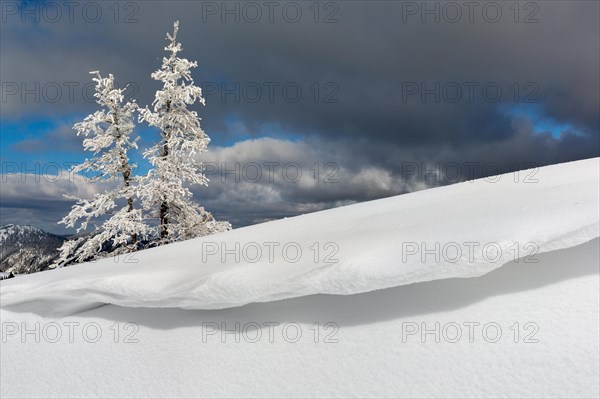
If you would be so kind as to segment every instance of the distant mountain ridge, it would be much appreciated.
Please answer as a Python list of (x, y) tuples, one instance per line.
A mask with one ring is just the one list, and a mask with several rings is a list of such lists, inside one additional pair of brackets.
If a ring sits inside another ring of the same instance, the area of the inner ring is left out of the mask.
[(23, 274), (32, 273), (48, 269), (58, 255), (58, 249), (67, 238), (66, 237), (53, 234), (32, 226), (26, 225), (21, 225), (10, 224), (0, 227), (0, 272), (11, 272), (14, 274)]

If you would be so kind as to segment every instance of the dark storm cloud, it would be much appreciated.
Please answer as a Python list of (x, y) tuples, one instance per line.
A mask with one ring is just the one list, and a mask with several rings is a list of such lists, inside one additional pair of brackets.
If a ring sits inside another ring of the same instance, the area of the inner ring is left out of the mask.
[[(538, 100), (546, 115), (594, 134), (598, 132), (598, 3), (585, 1), (565, 2), (535, 2), (537, 9), (530, 9), (522, 2), (517, 24), (508, 3), (498, 3), (503, 16), (495, 24), (489, 19), (496, 7), (484, 9), (485, 2), (474, 9), (471, 23), (465, 7), (461, 6), (462, 17), (455, 23), (446, 22), (452, 10), (444, 9), (444, 2), (430, 2), (426, 7), (439, 10), (440, 23), (435, 22), (436, 15), (425, 14), (426, 22), (421, 22), (421, 2), (334, 2), (336, 9), (321, 10), (320, 21), (331, 13), (338, 23), (314, 23), (314, 14), (308, 3), (298, 3), (303, 15), (297, 23), (284, 19), (283, 2), (273, 10), (273, 22), (269, 22), (268, 9), (263, 6), (257, 23), (246, 22), (255, 14), (241, 2), (214, 3), (210, 2), (161, 2), (139, 1), (135, 9), (121, 10), (121, 21), (129, 11), (137, 23), (113, 23), (114, 13), (106, 5), (102, 6), (102, 18), (96, 23), (86, 22), (83, 11), (75, 13), (71, 24), (65, 14), (57, 23), (49, 23), (42, 13), (40, 24), (22, 23), (19, 15), (7, 15), (2, 27), (2, 82), (39, 82), (43, 85), (52, 82), (63, 86), (61, 101), (56, 105), (42, 99), (37, 105), (31, 95), (22, 102), (12, 95), (6, 105), (7, 114), (43, 110), (54, 113), (93, 106), (83, 86), (90, 81), (87, 71), (95, 69), (114, 73), (121, 83), (133, 82), (132, 92), (147, 104), (158, 85), (148, 75), (159, 66), (165, 34), (175, 19), (182, 20), (180, 36), (185, 56), (200, 61), (196, 76), (210, 90), (208, 106), (203, 111), (206, 127), (218, 128), (227, 114), (240, 115), (253, 131), (266, 122), (276, 122), (301, 133), (309, 131), (326, 135), (367, 136), (397, 143), (427, 143), (432, 141), (457, 143), (503, 139), (512, 134), (507, 117), (498, 111), (498, 104)], [(285, 83), (297, 83), (302, 90), (302, 98), (295, 104), (282, 93)], [(433, 93), (422, 99), (422, 83), (429, 89), (434, 89), (439, 82), (440, 103)], [(239, 103), (235, 94), (225, 95), (220, 84), (235, 92), (235, 82), (240, 82)], [(458, 102), (452, 103), (444, 97), (455, 97), (455, 83), (464, 91)], [(214, 4), (240, 12), (227, 15), (212, 8)], [(254, 84), (263, 88), (262, 98), (254, 104)], [(272, 103), (268, 97), (268, 81), (276, 84)], [(68, 82), (75, 82), (74, 101), (70, 102)], [(471, 102), (466, 81), (475, 84)], [(492, 102), (497, 87), (502, 90), (498, 102)], [(523, 23), (531, 14), (538, 23)], [(486, 95), (481, 92), (486, 84), (493, 84)], [(322, 103), (328, 95), (338, 103)], [(418, 93), (407, 95), (417, 84)], [(315, 90), (321, 95), (315, 102)], [(330, 81), (334, 86), (323, 88)]]

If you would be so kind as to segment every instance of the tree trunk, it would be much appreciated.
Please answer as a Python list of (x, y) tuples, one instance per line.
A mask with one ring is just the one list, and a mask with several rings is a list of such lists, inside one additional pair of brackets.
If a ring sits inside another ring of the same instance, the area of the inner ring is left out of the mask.
[[(168, 234), (167, 226), (168, 220), (167, 214), (169, 209), (168, 203), (163, 200), (160, 206), (160, 238), (166, 238)], [(162, 157), (166, 157), (168, 154), (168, 148), (166, 142), (162, 148), (161, 155)]]
[(160, 237), (162, 238), (166, 238), (168, 234), (167, 226), (168, 222), (167, 211), (168, 213), (168, 204), (164, 201), (163, 201), (160, 206)]
[[(163, 200), (160, 205), (160, 212), (159, 216), (160, 220), (160, 235), (161, 239), (167, 238), (168, 232), (167, 226), (168, 224), (168, 217), (169, 205), (166, 200)], [(165, 129), (162, 133), (164, 142), (163, 146), (161, 150), (161, 157), (166, 158), (169, 154), (169, 149), (167, 143), (168, 135), (168, 131), (169, 127), (165, 125)], [(166, 104), (166, 113), (169, 113), (171, 110), (171, 102), (169, 99)], [(164, 179), (164, 175), (160, 178)]]
[[(120, 155), (121, 161), (122, 171), (124, 182), (125, 187), (128, 188), (130, 187), (131, 177), (131, 168), (125, 157), (121, 151)], [(133, 197), (127, 197), (127, 211), (128, 213), (133, 211)], [(113, 109), (113, 116), (115, 125), (118, 125), (118, 118), (116, 109)], [(137, 244), (137, 234), (133, 233), (131, 236), (132, 245)], [(116, 128), (118, 136), (117, 139), (119, 139), (121, 134), (118, 128)]]
[[(131, 175), (131, 169), (128, 164), (124, 162), (124, 167), (126, 164), (126, 169), (124, 169), (123, 174), (125, 187), (128, 188), (130, 187)], [(127, 211), (128, 213), (133, 211), (133, 196), (132, 198), (131, 196), (127, 198)], [(133, 233), (131, 236), (132, 245), (135, 245), (137, 242), (137, 234)]]

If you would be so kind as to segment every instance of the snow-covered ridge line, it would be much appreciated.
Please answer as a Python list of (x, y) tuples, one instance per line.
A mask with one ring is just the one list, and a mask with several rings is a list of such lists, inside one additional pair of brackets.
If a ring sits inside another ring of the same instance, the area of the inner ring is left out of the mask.
[[(65, 314), (106, 303), (134, 307), (177, 307), (195, 309), (214, 309), (321, 293), (346, 295), (401, 285), (446, 278), (480, 276), (519, 257), (535, 262), (535, 254), (576, 246), (600, 236), (599, 187), (600, 158), (542, 167), (535, 174), (536, 183), (525, 183), (513, 174), (505, 174), (494, 180), (483, 179), (309, 214), (248, 227), (139, 252), (129, 259), (109, 259), (21, 277), (1, 282), (0, 302), (3, 307), (17, 310), (46, 309), (48, 314)], [(299, 248), (303, 255), (297, 258), (293, 249)], [(263, 252), (257, 259), (257, 247)]]
[(10, 236), (15, 234), (34, 233), (39, 233), (37, 234), (45, 233), (44, 231), (38, 228), (28, 225), (22, 225), (9, 224), (0, 226), (0, 243), (6, 240)]

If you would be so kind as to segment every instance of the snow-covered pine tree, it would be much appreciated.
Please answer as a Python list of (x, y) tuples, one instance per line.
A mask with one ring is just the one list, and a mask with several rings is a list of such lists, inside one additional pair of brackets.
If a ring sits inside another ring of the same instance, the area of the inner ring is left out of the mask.
[(231, 230), (231, 225), (227, 222), (217, 222), (211, 214), (192, 200), (192, 194), (187, 185), (192, 184), (208, 185), (208, 178), (204, 175), (202, 163), (197, 159), (198, 154), (206, 151), (210, 139), (200, 126), (200, 118), (196, 112), (187, 108), (195, 103), (206, 104), (200, 88), (195, 86), (190, 71), (198, 64), (177, 56), (182, 49), (181, 44), (177, 43), (178, 21), (175, 21), (173, 35), (167, 33), (168, 46), (164, 49), (171, 54), (163, 58), (162, 67), (150, 76), (163, 84), (162, 89), (156, 92), (153, 109), (140, 109), (140, 120), (158, 129), (162, 139), (144, 153), (144, 157), (148, 159), (153, 167), (142, 180), (140, 194), (145, 208), (151, 212), (153, 217), (158, 219), (160, 244)]
[[(86, 229), (90, 223), (100, 222), (93, 233), (83, 235), (71, 240), (66, 241), (60, 249), (60, 256), (53, 266), (64, 266), (70, 263), (88, 261), (112, 254), (136, 250), (139, 237), (148, 234), (150, 228), (143, 222), (141, 209), (134, 209), (134, 199), (137, 190), (132, 170), (136, 165), (131, 163), (128, 156), (128, 151), (136, 147), (138, 138), (132, 139), (132, 132), (134, 128), (134, 113), (138, 107), (134, 100), (123, 103), (125, 88), (119, 89), (114, 87), (114, 78), (112, 74), (103, 79), (98, 71), (94, 71), (96, 86), (95, 101), (104, 108), (88, 116), (83, 121), (73, 125), (78, 135), (82, 134), (87, 137), (83, 142), (84, 149), (93, 152), (94, 156), (83, 163), (72, 167), (72, 173), (85, 172), (93, 176), (86, 176), (87, 181), (94, 182), (103, 181), (117, 183), (116, 187), (96, 195), (90, 200), (66, 196), (77, 201), (68, 215), (59, 222), (73, 228), (79, 223), (78, 232)], [(112, 211), (119, 206), (123, 206), (115, 212)]]

